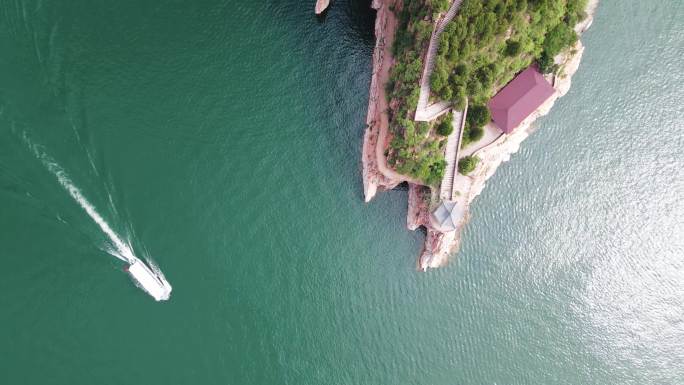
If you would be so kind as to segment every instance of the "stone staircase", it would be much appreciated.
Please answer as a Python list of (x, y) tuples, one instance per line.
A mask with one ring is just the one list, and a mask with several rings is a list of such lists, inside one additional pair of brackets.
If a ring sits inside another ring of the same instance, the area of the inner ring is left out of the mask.
[(463, 111), (453, 111), (453, 130), (447, 139), (445, 154), (446, 165), (444, 174), (440, 188), (440, 199), (452, 201), (456, 200), (453, 187), (455, 177), (458, 171), (458, 161), (466, 115), (468, 109), (467, 104)]
[(446, 112), (450, 105), (448, 102), (438, 102), (428, 107), (430, 92), (430, 77), (434, 69), (435, 60), (439, 46), (439, 39), (442, 33), (450, 21), (455, 17), (463, 0), (454, 0), (449, 9), (437, 24), (431, 36), (427, 54), (426, 55), (424, 69), (421, 80), (420, 93), (415, 115), (415, 121), (428, 121), (432, 120)]

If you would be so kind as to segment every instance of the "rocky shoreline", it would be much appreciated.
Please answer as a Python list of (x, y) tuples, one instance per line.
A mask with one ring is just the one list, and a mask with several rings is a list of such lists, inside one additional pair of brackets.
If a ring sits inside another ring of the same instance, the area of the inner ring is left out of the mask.
[[(461, 232), (469, 220), (468, 207), (484, 188), (487, 180), (493, 175), (500, 164), (509, 160), (511, 155), (518, 151), (521, 143), (532, 133), (534, 120), (549, 113), (557, 99), (567, 93), (571, 85), (571, 78), (577, 70), (585, 47), (579, 40), (571, 50), (556, 57), (556, 61), (561, 68), (561, 73), (553, 79), (554, 95), (535, 111), (510, 134), (502, 135), (491, 143), (474, 152), (481, 160), (476, 169), (467, 176), (466, 207), (465, 213), (455, 231), (441, 232), (431, 224), (431, 208), (432, 194), (439, 193), (393, 171), (387, 172), (384, 156), (387, 127), (386, 105), (384, 87), (392, 60), (389, 49), (396, 27), (396, 19), (393, 24), (387, 20), (395, 18), (388, 6), (393, 0), (373, 0), (372, 7), (378, 10), (375, 28), (376, 45), (373, 57), (373, 69), (362, 161), (363, 169), (364, 195), (367, 203), (380, 190), (393, 188), (400, 183), (409, 182), (407, 226), (412, 231), (423, 225), (427, 231), (424, 249), (418, 260), (418, 268), (422, 270), (444, 266), (448, 261), (448, 257), (459, 249)], [(590, 0), (586, 9), (587, 17), (575, 27), (579, 36), (591, 26), (598, 0)]]
[(376, 42), (373, 54), (373, 66), (369, 97), (369, 102), (362, 155), (362, 169), (365, 201), (369, 202), (376, 194), (378, 190), (388, 190), (407, 180), (398, 174), (391, 174), (382, 168), (385, 163), (383, 150), (386, 144), (388, 127), (387, 104), (384, 86), (389, 77), (389, 71), (393, 63), (393, 59), (391, 55), (391, 49), (397, 25), (396, 17), (389, 8), (394, 4), (395, 0), (373, 0), (371, 7), (377, 11), (375, 26), (375, 32)]

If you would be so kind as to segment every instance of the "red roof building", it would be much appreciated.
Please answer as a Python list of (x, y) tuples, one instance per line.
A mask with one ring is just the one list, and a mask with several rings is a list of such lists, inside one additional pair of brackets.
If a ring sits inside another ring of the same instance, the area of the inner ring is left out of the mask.
[(492, 118), (494, 122), (501, 130), (507, 134), (511, 132), (526, 118), (554, 94), (555, 90), (532, 65), (518, 75), (495, 95), (488, 103)]

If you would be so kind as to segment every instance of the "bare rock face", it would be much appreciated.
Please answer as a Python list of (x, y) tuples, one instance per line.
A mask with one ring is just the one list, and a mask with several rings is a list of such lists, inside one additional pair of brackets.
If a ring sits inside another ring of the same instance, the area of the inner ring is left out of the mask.
[(556, 78), (556, 82), (555, 87), (560, 97), (565, 95), (569, 91), (571, 84), (571, 77), (578, 69), (584, 50), (583, 44), (578, 40), (569, 53), (559, 55), (559, 60), (561, 68), (561, 73)]
[(427, 228), (431, 226), (430, 221), (429, 203), (431, 191), (427, 187), (409, 182), (408, 201), (407, 226), (408, 230), (415, 230), (424, 225)]

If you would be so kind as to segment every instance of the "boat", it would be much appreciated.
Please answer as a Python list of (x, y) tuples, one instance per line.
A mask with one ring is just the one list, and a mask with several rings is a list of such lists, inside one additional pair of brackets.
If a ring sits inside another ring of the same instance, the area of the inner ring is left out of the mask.
[(140, 287), (158, 301), (166, 300), (170, 298), (170, 293), (172, 289), (170, 285), (161, 275), (156, 273), (142, 261), (137, 259), (127, 266), (127, 271)]
[(322, 14), (328, 7), (329, 5), (330, 0), (317, 0), (315, 7), (315, 13), (318, 15)]

